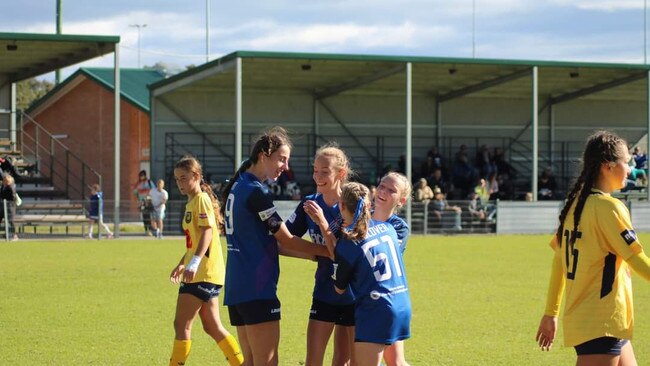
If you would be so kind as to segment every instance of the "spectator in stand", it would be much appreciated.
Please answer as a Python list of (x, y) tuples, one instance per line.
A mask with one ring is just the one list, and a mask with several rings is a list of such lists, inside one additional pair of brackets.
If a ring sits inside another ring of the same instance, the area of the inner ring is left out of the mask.
[(163, 222), (166, 215), (166, 203), (169, 197), (168, 192), (164, 189), (165, 183), (163, 179), (159, 179), (157, 182), (156, 187), (150, 191), (151, 202), (153, 207), (151, 217), (151, 221), (152, 227), (155, 231), (156, 238), (161, 239), (163, 238)]
[(427, 178), (427, 183), (429, 187), (439, 187), (443, 193), (445, 193), (449, 192), (450, 185), (447, 180), (443, 177), (441, 168), (436, 168), (430, 178)]
[[(646, 171), (643, 167), (647, 159), (645, 155), (646, 154), (640, 155), (639, 148), (635, 147), (632, 153), (630, 160), (628, 164), (630, 167), (630, 172), (628, 175), (628, 180), (632, 182), (632, 185), (626, 184), (623, 190), (639, 186), (643, 187), (647, 185), (647, 176)], [(637, 161), (637, 154), (638, 154), (639, 158)]]
[(482, 205), (486, 205), (490, 198), (490, 195), (488, 185), (486, 180), (482, 178), (480, 178), (476, 186), (474, 188), (474, 193), (476, 193), (481, 201)]
[(444, 226), (447, 217), (452, 217), (453, 223), (453, 229), (458, 231), (462, 230), (461, 222), (461, 218), (462, 210), (459, 206), (451, 205), (447, 201), (444, 193), (437, 187), (433, 190), (434, 194), (434, 199), (431, 204), (432, 212)]
[(4, 174), (11, 174), (15, 181), (19, 181), (22, 177), (19, 173), (15, 167), (13, 157), (12, 157), (8, 155), (3, 158), (0, 158), (0, 176), (4, 176)]
[(495, 147), (493, 156), (493, 160), (499, 175), (507, 174), (509, 179), (516, 179), (517, 172), (507, 161), (503, 149), (499, 147)]
[(542, 173), (539, 179), (538, 184), (538, 200), (553, 200), (557, 195), (557, 184), (550, 168), (546, 168)]
[(469, 196), (469, 201), (468, 210), (470, 214), (473, 218), (477, 218), (480, 220), (486, 220), (486, 212), (481, 202), (477, 193), (472, 191)]
[(500, 198), (499, 193), (499, 189), (498, 176), (496, 172), (493, 172), (489, 177), (487, 181), (487, 186), (489, 194), (489, 200), (496, 200)]
[(93, 225), (97, 222), (99, 230), (104, 229), (109, 239), (113, 238), (113, 234), (107, 225), (103, 221), (103, 193), (98, 183), (96, 183), (91, 185), (90, 190), (90, 200), (88, 210), (88, 214), (89, 224), (88, 233), (86, 236), (86, 238), (92, 239)]
[(640, 148), (637, 145), (633, 150), (633, 158), (635, 162), (635, 168), (638, 169), (646, 169), (646, 165), (648, 158), (647, 159), (647, 154), (645, 152), (641, 152)]
[(5, 217), (4, 207), (0, 206), (0, 221), (4, 220), (5, 224), (5, 231), (7, 229), (12, 238), (12, 242), (18, 240), (18, 236), (15, 232), (14, 218), (16, 214), (16, 206), (15, 204), (17, 195), (16, 192), (15, 180), (11, 174), (5, 174), (2, 178), (2, 185), (0, 188), (0, 200), (6, 200), (6, 212), (7, 216)]
[(496, 172), (497, 168), (495, 163), (494, 163), (492, 155), (487, 145), (483, 144), (478, 150), (476, 156), (475, 165), (481, 177), (486, 178), (490, 176), (494, 172)]
[(430, 200), (434, 198), (434, 194), (430, 187), (428, 186), (427, 181), (425, 178), (420, 178), (418, 187), (416, 189), (415, 196), (415, 200), (419, 202), (424, 202), (425, 204), (430, 202)]
[(398, 167), (397, 172), (402, 174), (406, 174), (406, 157), (403, 153), (402, 155), (400, 155), (398, 162)]
[(440, 170), (440, 168), (435, 166), (434, 158), (430, 156), (427, 156), (425, 161), (422, 162), (420, 170), (421, 177), (426, 178), (424, 179), (430, 180), (434, 173), (436, 169)]
[(467, 197), (470, 191), (473, 187), (472, 185), (476, 178), (476, 171), (473, 166), (468, 162), (467, 149), (465, 145), (462, 145), (457, 153), (452, 170), (452, 180), (455, 190), (454, 195), (456, 198)]
[(526, 192), (525, 197), (525, 201), (528, 202), (533, 202), (533, 196), (532, 192)]
[(445, 160), (439, 152), (438, 147), (436, 146), (432, 146), (430, 150), (427, 153), (427, 157), (431, 157), (433, 160), (433, 164), (435, 168), (437, 168), (441, 169), (441, 171), (445, 172), (447, 168)]
[(152, 236), (151, 227), (151, 213), (152, 209), (151, 205), (150, 192), (155, 186), (152, 180), (147, 178), (147, 172), (144, 170), (140, 170), (139, 175), (138, 182), (134, 186), (134, 194), (138, 200), (145, 232), (147, 235)]

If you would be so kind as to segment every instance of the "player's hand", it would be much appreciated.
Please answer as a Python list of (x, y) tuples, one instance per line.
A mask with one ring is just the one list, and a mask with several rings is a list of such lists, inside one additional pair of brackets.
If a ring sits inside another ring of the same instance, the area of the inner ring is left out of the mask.
[(328, 249), (329, 257), (333, 261), (335, 257), (336, 239), (332, 232), (328, 229), (324, 234), (324, 239), (327, 249)]
[(327, 227), (328, 225), (321, 207), (313, 200), (308, 200), (303, 204), (303, 208), (313, 221), (322, 227)]
[(176, 284), (180, 283), (182, 274), (183, 274), (185, 268), (183, 264), (178, 264), (172, 271), (170, 275), (170, 281), (175, 284)]
[(556, 335), (558, 318), (552, 316), (544, 315), (541, 320), (537, 333), (536, 338), (538, 344), (542, 351), (549, 351), (552, 347), (555, 336)]
[(192, 281), (194, 278), (196, 272), (186, 269), (183, 273), (183, 282), (187, 283), (192, 282)]

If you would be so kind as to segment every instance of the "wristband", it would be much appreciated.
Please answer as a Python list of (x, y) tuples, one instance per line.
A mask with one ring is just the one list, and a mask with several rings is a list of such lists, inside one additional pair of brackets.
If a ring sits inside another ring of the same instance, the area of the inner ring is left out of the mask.
[(197, 272), (199, 265), (201, 261), (201, 257), (194, 255), (187, 265), (185, 270), (188, 271), (193, 272)]

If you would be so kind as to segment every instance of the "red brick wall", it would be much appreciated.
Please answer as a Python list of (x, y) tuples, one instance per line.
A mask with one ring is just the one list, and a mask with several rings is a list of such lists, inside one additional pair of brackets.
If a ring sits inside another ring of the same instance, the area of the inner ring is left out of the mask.
[[(66, 134), (67, 138), (61, 140), (72, 152), (83, 159), (88, 165), (102, 176), (104, 196), (106, 200), (114, 200), (114, 97), (112, 92), (90, 80), (84, 80), (61, 98), (33, 118), (52, 134)], [(142, 156), (142, 149), (150, 149), (150, 121), (148, 115), (122, 99), (121, 104), (121, 151), (120, 190), (121, 200), (135, 201), (132, 191), (140, 169), (140, 162), (149, 162), (149, 156)], [(31, 130), (28, 124), (25, 129)], [(86, 182), (87, 185), (94, 182)]]

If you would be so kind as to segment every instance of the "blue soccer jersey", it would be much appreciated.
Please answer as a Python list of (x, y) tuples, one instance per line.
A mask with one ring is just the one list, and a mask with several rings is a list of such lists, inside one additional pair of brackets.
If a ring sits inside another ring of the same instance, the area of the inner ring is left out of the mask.
[(395, 229), (397, 234), (398, 242), (399, 247), (402, 254), (403, 254), (406, 248), (409, 232), (410, 234), (410, 229), (407, 223), (400, 217), (394, 214), (388, 218), (387, 222), (392, 225)]
[[(305, 212), (303, 206), (304, 202), (308, 200), (314, 200), (322, 209), (325, 217), (328, 223), (334, 223), (340, 219), (340, 212), (337, 204), (331, 207), (326, 204), (321, 194), (313, 194), (305, 197), (300, 203), (294, 212), (287, 221), (286, 224), (290, 232), (299, 237), (308, 232), (313, 243), (324, 245), (324, 239), (321, 231), (318, 225)], [(315, 275), (315, 284), (313, 294), (313, 298), (334, 305), (348, 305), (354, 303), (354, 298), (352, 291), (348, 291), (340, 296), (334, 289), (334, 283), (332, 278), (333, 270), (333, 261), (325, 257), (317, 257), (318, 265)]]
[(279, 274), (278, 244), (272, 233), (281, 225), (281, 220), (274, 205), (269, 191), (252, 173), (242, 172), (237, 180), (233, 185), (226, 201), (224, 218), (227, 243), (227, 258), (224, 303), (229, 306), (255, 300), (268, 299), (275, 299)]
[(368, 233), (363, 241), (358, 242), (342, 239), (338, 241), (335, 252), (335, 269), (334, 280), (337, 288), (344, 289), (350, 284), (356, 296), (355, 317), (355, 341), (385, 344), (390, 344), (410, 337), (411, 305), (402, 257), (398, 247), (398, 241), (395, 229), (388, 223), (371, 220), (369, 224)]

